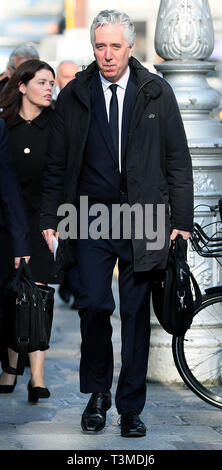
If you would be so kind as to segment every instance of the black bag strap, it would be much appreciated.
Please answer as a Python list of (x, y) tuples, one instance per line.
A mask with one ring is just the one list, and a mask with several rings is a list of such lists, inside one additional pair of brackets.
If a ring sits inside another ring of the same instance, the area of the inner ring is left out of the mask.
[(8, 374), (13, 375), (17, 375), (17, 369), (12, 367), (8, 364), (8, 359), (7, 357), (7, 362), (2, 362), (2, 370)]
[(198, 284), (194, 276), (190, 270), (190, 276), (193, 286), (195, 294), (195, 309), (200, 307), (202, 300), (202, 295)]
[(176, 239), (171, 242), (170, 250), (174, 257), (175, 256), (176, 258), (180, 258), (185, 260), (186, 262), (187, 258), (187, 240), (183, 239), (182, 235), (178, 234), (176, 238)]
[(18, 286), (18, 284), (22, 277), (23, 267), (23, 259), (21, 259), (20, 264), (17, 270), (16, 269), (16, 274), (14, 278), (10, 283), (10, 285), (13, 291), (16, 291)]
[(24, 276), (32, 282), (34, 282), (31, 270), (29, 264), (22, 258), (20, 263), (22, 263), (23, 273), (24, 271)]
[(17, 337), (17, 347), (19, 352), (18, 356), (17, 369), (17, 374), (19, 375), (23, 375), (24, 370), (29, 346), (30, 338), (30, 314), (29, 310), (30, 306), (28, 301), (24, 302), (22, 298), (19, 303), (16, 307), (18, 310), (18, 316), (20, 317), (20, 321), (22, 325), (22, 335)]
[(19, 353), (18, 356), (16, 372), (16, 375), (23, 375), (25, 368), (27, 356), (27, 353)]
[(195, 294), (195, 301), (194, 303), (195, 309), (199, 307), (202, 301), (202, 295), (198, 284), (193, 274), (190, 270), (189, 266), (187, 263), (187, 240), (184, 240), (181, 234), (178, 234), (175, 240), (173, 241), (172, 241), (170, 249), (174, 259), (178, 259), (181, 261), (185, 262), (187, 266), (187, 274), (188, 274), (193, 285), (194, 290)]
[(21, 258), (20, 264), (16, 272), (16, 274), (14, 278), (10, 283), (10, 288), (15, 292), (17, 292), (19, 287), (19, 284), (24, 278), (25, 277), (27, 281), (28, 280), (33, 284), (34, 282), (32, 276), (32, 274), (30, 268), (26, 262), (24, 258)]

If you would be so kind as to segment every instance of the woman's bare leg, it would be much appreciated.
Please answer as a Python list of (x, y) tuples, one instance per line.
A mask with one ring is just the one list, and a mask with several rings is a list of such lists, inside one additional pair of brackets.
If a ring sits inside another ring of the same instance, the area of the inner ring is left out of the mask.
[(29, 353), (30, 366), (31, 372), (31, 385), (35, 387), (41, 387), (45, 388), (44, 377), (44, 369), (45, 355), (46, 355), (45, 351), (41, 351), (40, 350)]

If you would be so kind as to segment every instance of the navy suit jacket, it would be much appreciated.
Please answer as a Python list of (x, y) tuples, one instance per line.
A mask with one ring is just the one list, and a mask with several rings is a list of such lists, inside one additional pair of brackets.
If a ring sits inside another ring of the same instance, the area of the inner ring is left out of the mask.
[[(29, 228), (24, 208), (23, 207), (23, 201), (19, 185), (14, 168), (12, 158), (9, 149), (7, 128), (4, 121), (0, 118), (0, 236), (2, 237), (3, 228), (7, 229), (10, 233), (12, 237), (13, 255), (18, 257), (21, 256), (29, 255), (29, 242), (28, 238), (29, 232)], [(1, 238), (0, 243), (2, 246), (2, 240)], [(0, 251), (2, 248), (0, 245)]]
[[(124, 99), (123, 110), (121, 145), (122, 170), (120, 175), (119, 168), (119, 162), (116, 155), (109, 126), (107, 115), (104, 95), (101, 82), (98, 71), (96, 71), (93, 76), (91, 83), (91, 106), (92, 110), (90, 126), (87, 138), (84, 157), (84, 163), (79, 181), (77, 202), (80, 195), (88, 195), (89, 201), (109, 204), (126, 202), (127, 196), (126, 186), (125, 155), (130, 117), (131, 117), (131, 110), (135, 99), (136, 91), (136, 80), (132, 71), (131, 71)], [(123, 191), (125, 195), (124, 200), (122, 200)]]

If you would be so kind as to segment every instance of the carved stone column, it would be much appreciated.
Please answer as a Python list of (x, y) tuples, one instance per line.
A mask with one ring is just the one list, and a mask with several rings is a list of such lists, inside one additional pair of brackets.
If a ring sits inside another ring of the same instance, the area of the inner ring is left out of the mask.
[[(213, 221), (213, 216), (204, 205), (215, 205), (222, 194), (222, 126), (220, 122), (210, 117), (210, 111), (219, 105), (220, 98), (218, 92), (210, 87), (207, 81), (207, 74), (214, 69), (214, 64), (207, 60), (213, 51), (214, 45), (214, 34), (212, 20), (208, 0), (161, 0), (157, 19), (155, 39), (156, 53), (165, 60), (155, 65), (157, 72), (163, 76), (171, 85), (175, 93), (183, 120), (193, 163), (194, 183), (195, 206), (199, 206), (195, 214), (195, 220), (202, 225)], [(169, 349), (171, 348), (171, 339), (167, 333), (162, 332), (154, 316), (152, 316), (153, 332), (151, 339), (151, 348), (149, 374), (149, 378), (165, 381), (179, 380)], [(209, 258), (202, 258), (189, 249), (189, 263), (194, 274), (198, 281), (203, 292), (205, 288), (221, 282), (221, 272), (216, 261)]]

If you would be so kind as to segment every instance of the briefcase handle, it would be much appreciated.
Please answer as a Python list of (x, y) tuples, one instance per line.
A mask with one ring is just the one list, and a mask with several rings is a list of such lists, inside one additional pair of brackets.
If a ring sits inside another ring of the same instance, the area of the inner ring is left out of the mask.
[(182, 235), (180, 234), (178, 234), (176, 238), (176, 239), (171, 242), (171, 250), (175, 255), (177, 257), (184, 258), (182, 259), (187, 260), (187, 240), (183, 239)]
[(20, 280), (21, 280), (23, 276), (33, 283), (34, 282), (33, 279), (30, 267), (29, 267), (24, 258), (21, 258), (19, 267), (18, 268), (16, 271), (16, 274), (14, 278), (10, 284), (11, 288), (14, 292), (17, 292), (18, 284)]
[(21, 269), (22, 269), (25, 275), (30, 281), (34, 282), (33, 279), (32, 273), (28, 262), (27, 264), (24, 258), (21, 258), (20, 265), (21, 265)]

